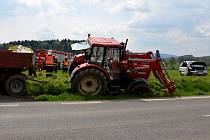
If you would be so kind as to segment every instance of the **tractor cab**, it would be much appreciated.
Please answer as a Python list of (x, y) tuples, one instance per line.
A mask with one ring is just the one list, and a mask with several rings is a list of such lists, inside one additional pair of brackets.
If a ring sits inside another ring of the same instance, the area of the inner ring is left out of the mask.
[(95, 64), (99, 66), (104, 68), (110, 75), (111, 80), (114, 79), (119, 79), (118, 74), (119, 76), (120, 70), (120, 61), (121, 51), (124, 46), (113, 38), (104, 38), (88, 37), (88, 42), (91, 47), (92, 48), (88, 51), (90, 52), (85, 55), (87, 56), (88, 54), (88, 63), (91, 64)]
[(72, 89), (75, 91), (80, 93), (84, 95), (92, 95), (105, 94), (107, 90), (111, 91), (112, 87), (115, 88), (120, 89), (119, 83), (119, 79), (121, 70), (121, 60), (120, 60), (122, 53), (121, 53), (124, 47), (125, 46), (112, 38), (107, 38), (91, 37), (89, 35), (87, 41), (90, 47), (90, 48), (86, 50), (83, 59), (85, 59), (85, 63), (81, 63), (75, 67), (71, 74), (71, 81)]

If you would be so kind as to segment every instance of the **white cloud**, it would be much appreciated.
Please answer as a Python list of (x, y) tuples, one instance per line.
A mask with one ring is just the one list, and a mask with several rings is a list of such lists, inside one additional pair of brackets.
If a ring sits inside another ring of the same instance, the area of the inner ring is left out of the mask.
[[(36, 16), (45, 16), (46, 18), (50, 17), (65, 16), (70, 16), (68, 15), (76, 11), (73, 4), (74, 4), (73, 1), (69, 0), (61, 0), (63, 1), (57, 0), (19, 0), (20, 4), (23, 4), (25, 7), (21, 9), (20, 8), (19, 15), (24, 15), (32, 13), (34, 13), (31, 15)], [(30, 14), (29, 16), (31, 16)], [(21, 5), (20, 6), (21, 8)]]
[(37, 38), (39, 40), (47, 40), (56, 39), (54, 32), (53, 32), (48, 29), (45, 29), (41, 30), (36, 33), (37, 35), (36, 39)]
[(85, 3), (94, 4), (99, 2), (103, 2), (100, 0), (79, 0), (83, 3)]
[[(159, 0), (155, 1), (148, 1), (150, 9), (148, 12), (136, 11), (133, 12), (133, 16), (128, 23), (128, 28), (133, 29), (131, 30), (136, 30), (132, 37), (142, 38), (143, 43), (140, 44), (146, 48), (154, 49), (158, 47), (161, 50), (172, 53), (176, 52), (180, 52), (180, 54), (188, 53), (189, 54), (191, 53), (197, 55), (203, 55), (210, 54), (207, 50), (210, 42), (208, 37), (210, 36), (210, 26), (209, 22), (206, 24), (200, 24), (204, 22), (204, 21), (209, 21), (210, 11), (210, 1), (205, 0), (201, 2), (202, 1), (182, 0), (173, 0), (169, 2), (168, 0)], [(198, 48), (202, 48), (199, 52)], [(186, 49), (186, 51), (182, 50)]]
[[(206, 23), (201, 25), (197, 27), (195, 27), (195, 30), (205, 37), (209, 37), (210, 37), (210, 22), (208, 22)], [(210, 38), (209, 38), (209, 39), (210, 39)]]
[[(32, 39), (68, 38), (79, 39), (85, 39), (88, 33), (99, 36), (115, 37), (121, 41), (127, 38), (129, 39), (129, 48), (134, 51), (146, 51), (158, 49), (167, 53), (182, 53), (185, 48), (190, 53), (198, 55), (197, 52), (201, 55), (206, 55), (210, 41), (208, 41), (210, 36), (210, 25), (209, 21), (210, 13), (210, 1), (208, 0), (197, 1), (191, 0), (120, 0), (57, 0), (15, 0), (16, 4), (13, 12), (15, 16), (9, 16), (12, 10), (1, 11), (0, 14), (3, 13), (8, 12), (7, 18), (1, 18), (0, 21), (1, 33), (0, 31), (1, 41)], [(197, 51), (197, 48), (202, 46), (202, 51)], [(5, 6), (0, 2), (3, 8)]]
[(32, 7), (33, 6), (41, 6), (42, 2), (46, 0), (19, 0), (20, 3), (25, 5), (28, 6)]
[(112, 8), (113, 11), (120, 11), (118, 12), (124, 11), (128, 11), (132, 12), (136, 11), (141, 12), (148, 12), (150, 11), (150, 7), (149, 6), (148, 1), (144, 0), (125, 0), (121, 2), (117, 5), (113, 7)]

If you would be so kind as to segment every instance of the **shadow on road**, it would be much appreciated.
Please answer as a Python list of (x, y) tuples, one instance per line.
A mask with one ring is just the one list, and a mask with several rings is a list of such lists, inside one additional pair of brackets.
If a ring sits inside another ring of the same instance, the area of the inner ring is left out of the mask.
[(26, 96), (16, 97), (9, 96), (2, 92), (0, 92), (0, 103), (4, 103), (17, 102), (30, 102), (35, 100), (31, 97)]

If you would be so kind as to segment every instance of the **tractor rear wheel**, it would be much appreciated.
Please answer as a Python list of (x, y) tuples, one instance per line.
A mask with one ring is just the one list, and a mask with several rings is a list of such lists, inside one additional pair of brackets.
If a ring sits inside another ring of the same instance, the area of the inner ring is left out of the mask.
[(96, 95), (105, 94), (107, 90), (107, 80), (105, 76), (100, 70), (91, 68), (92, 69), (86, 69), (82, 70), (76, 74), (72, 81), (72, 87), (73, 91), (78, 92), (83, 95), (89, 95), (93, 96)]
[(5, 90), (7, 93), (8, 94), (12, 96), (19, 96), (25, 94), (26, 90), (26, 84), (25, 77), (20, 75), (15, 75), (11, 76), (6, 80), (5, 85)]

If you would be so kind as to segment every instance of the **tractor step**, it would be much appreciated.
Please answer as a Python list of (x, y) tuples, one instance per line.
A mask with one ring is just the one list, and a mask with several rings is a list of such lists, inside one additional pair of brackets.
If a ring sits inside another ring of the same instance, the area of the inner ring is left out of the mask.
[(112, 94), (116, 94), (120, 93), (120, 89), (119, 80), (112, 80), (110, 83), (110, 93)]
[(120, 90), (120, 86), (116, 85), (112, 85), (111, 84), (110, 89), (115, 90)]

